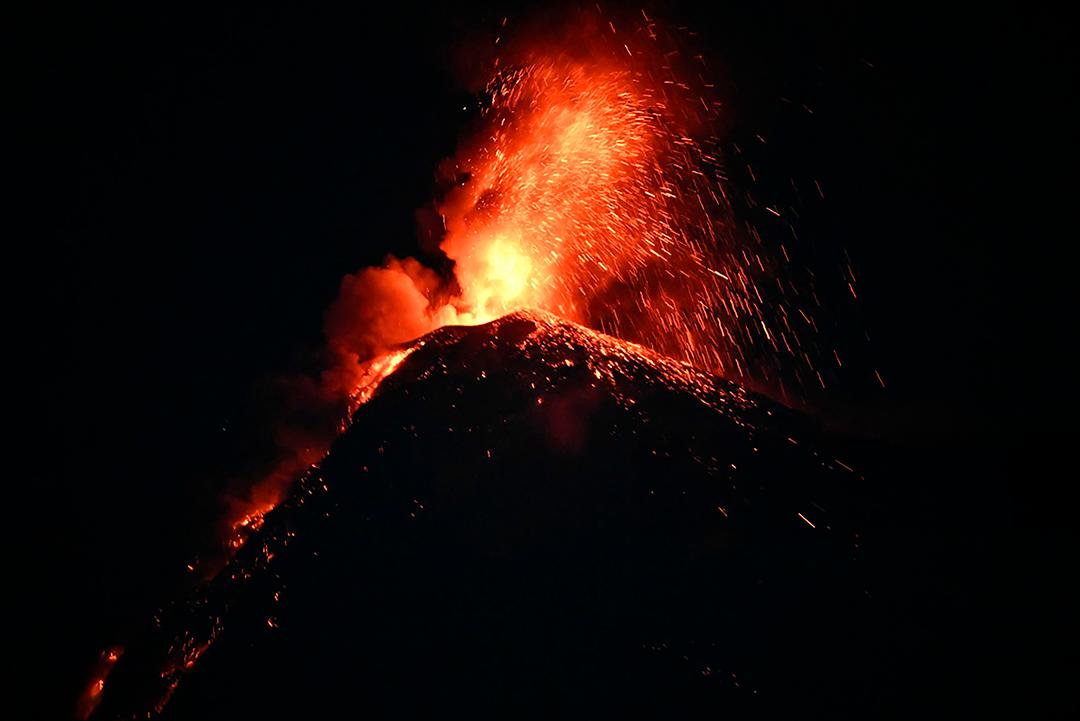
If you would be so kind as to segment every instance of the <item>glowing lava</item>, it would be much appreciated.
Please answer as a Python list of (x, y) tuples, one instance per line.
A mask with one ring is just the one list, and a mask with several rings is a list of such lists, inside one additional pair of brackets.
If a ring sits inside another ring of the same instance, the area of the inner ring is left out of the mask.
[(92, 679), (78, 700), (75, 712), (76, 718), (85, 719), (89, 717), (100, 703), (105, 684), (116, 663), (124, 652), (124, 647), (116, 646), (102, 651), (92, 673)]
[(809, 366), (812, 362), (802, 339), (816, 328), (799, 297), (812, 295), (779, 275), (784, 247), (768, 248), (752, 228), (735, 229), (718, 150), (719, 107), (702, 58), (685, 54), (647, 17), (621, 30), (597, 13), (585, 13), (560, 37), (523, 38), (499, 45), (503, 53), (490, 64), (479, 127), (440, 171), (450, 190), (437, 205), (445, 228), (440, 248), (453, 263), (452, 277), (441, 279), (411, 258), (349, 277), (332, 312), (331, 344), (360, 360), (446, 324), (479, 324), (520, 309), (540, 309), (729, 377), (768, 380), (786, 366)]

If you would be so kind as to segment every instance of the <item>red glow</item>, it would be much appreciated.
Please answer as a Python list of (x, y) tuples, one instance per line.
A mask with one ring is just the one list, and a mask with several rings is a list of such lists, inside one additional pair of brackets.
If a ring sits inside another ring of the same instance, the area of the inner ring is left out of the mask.
[(278, 501), (274, 500), (246, 514), (240, 519), (234, 523), (232, 528), (233, 534), (229, 542), (229, 547), (233, 549), (239, 549), (251, 534), (256, 532), (262, 527), (265, 514), (271, 510), (277, 505)]
[(92, 672), (92, 679), (78, 700), (76, 711), (76, 718), (85, 719), (89, 717), (98, 706), (108, 678), (124, 650), (120, 645), (102, 651), (99, 658)]

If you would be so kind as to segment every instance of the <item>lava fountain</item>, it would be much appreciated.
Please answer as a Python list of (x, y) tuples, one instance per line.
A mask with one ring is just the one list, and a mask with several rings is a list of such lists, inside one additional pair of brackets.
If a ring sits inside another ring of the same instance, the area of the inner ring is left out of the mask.
[[(403, 302), (385, 304), (376, 283), (369, 282), (364, 293), (343, 294), (331, 313), (331, 343), (353, 362), (380, 345), (389, 346), (448, 323), (477, 324), (523, 308), (536, 308), (635, 342), (707, 370), (736, 378), (768, 378), (782, 354), (804, 361), (801, 336), (812, 331), (810, 316), (793, 310), (785, 295), (795, 288), (777, 279), (777, 260), (756, 235), (737, 232), (727, 197), (717, 135), (721, 108), (702, 56), (687, 56), (646, 15), (624, 31), (598, 14), (587, 14), (557, 38), (512, 43), (490, 63), (478, 128), (440, 172), (450, 189), (438, 205), (445, 232), (440, 248), (453, 263), (453, 277), (437, 284), (396, 259), (369, 274), (394, 275), (414, 292), (396, 290)], [(334, 333), (375, 306), (380, 316), (363, 324), (382, 336), (357, 348), (335, 342), (340, 337), (356, 338), (356, 327)]]

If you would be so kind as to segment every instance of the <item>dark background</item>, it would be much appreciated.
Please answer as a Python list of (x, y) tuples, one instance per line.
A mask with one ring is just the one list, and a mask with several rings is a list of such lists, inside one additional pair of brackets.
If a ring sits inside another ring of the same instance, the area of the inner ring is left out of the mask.
[[(42, 147), (32, 179), (42, 183), (41, 269), (25, 307), (42, 360), (32, 384), (48, 417), (40, 432), (50, 447), (32, 478), (33, 502), (49, 507), (31, 540), (33, 625), (26, 701), (44, 718), (64, 713), (95, 657), (180, 585), (191, 553), (210, 539), (222, 489), (267, 442), (260, 416), (267, 378), (310, 367), (321, 338), (321, 318), (343, 276), (386, 255), (416, 253), (415, 211), (431, 201), (436, 163), (453, 152), (473, 104), (452, 73), (456, 47), (476, 36), (488, 42), (501, 16), (521, 17), (528, 9), (500, 5), (439, 7), (394, 3), (394, 9), (189, 10), (149, 7), (50, 9), (27, 24), (24, 77), (29, 79)], [(789, 179), (819, 179), (826, 199), (807, 208), (797, 230), (826, 255), (847, 249), (858, 277), (859, 303), (837, 311), (835, 335), (860, 358), (851, 375), (813, 401), (827, 423), (912, 449), (968, 448), (971, 463), (956, 465), (954, 494), (994, 492), (1003, 500), (999, 518), (1022, 549), (1047, 549), (1047, 557), (1003, 560), (1003, 576), (1031, 563), (1038, 570), (1017, 579), (1028, 615), (1065, 589), (1070, 572), (1056, 561), (1075, 540), (1075, 473), (1065, 464), (1074, 432), (1071, 399), (1071, 246), (1074, 240), (1075, 52), (1071, 27), (1050, 9), (955, 10), (906, 4), (870, 9), (859, 3), (760, 3), (704, 10), (689, 2), (666, 5), (660, 17), (692, 27), (718, 63), (730, 111), (728, 140), (750, 150), (762, 197), (782, 196)], [(887, 388), (872, 382), (871, 368), (881, 369)]]

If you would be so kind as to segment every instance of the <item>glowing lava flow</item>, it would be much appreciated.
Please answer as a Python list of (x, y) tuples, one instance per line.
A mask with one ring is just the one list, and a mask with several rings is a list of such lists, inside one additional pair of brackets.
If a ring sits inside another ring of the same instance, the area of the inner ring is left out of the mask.
[[(203, 618), (202, 628), (188, 629), (170, 648), (166, 664), (160, 674), (164, 689), (153, 707), (155, 714), (160, 714), (168, 703), (185, 673), (191, 670), (217, 638), (222, 628), (222, 617)], [(349, 415), (343, 422), (343, 427), (355, 411), (374, 396), (383, 380), (393, 373), (412, 352), (424, 344), (420, 343), (386, 353), (364, 364), (361, 379), (350, 399)], [(75, 716), (81, 719), (89, 718), (100, 703), (107, 679), (124, 649), (118, 646), (104, 651), (92, 674), (92, 679), (78, 700)], [(265, 524), (267, 515), (279, 505), (280, 498), (255, 508), (233, 523), (231, 533), (225, 544), (229, 554), (235, 554), (245, 547), (250, 539), (259, 535)], [(265, 566), (273, 559), (274, 553), (269, 542), (264, 539), (255, 556), (253, 567)], [(231, 563), (230, 579), (236, 583), (251, 577), (252, 568), (237, 568)], [(223, 568), (216, 568), (207, 577), (207, 583), (212, 582)], [(285, 545), (287, 539), (276, 541)], [(318, 467), (313, 464), (311, 472)]]
[(358, 408), (371, 399), (384, 379), (391, 375), (411, 353), (418, 347), (414, 345), (404, 348), (394, 350), (377, 357), (368, 363), (361, 378), (350, 399), (349, 410), (345, 423)]
[(123, 647), (117, 646), (102, 651), (92, 674), (93, 678), (77, 702), (76, 714), (77, 718), (85, 719), (95, 710), (101, 700), (101, 695), (104, 689), (106, 681), (116, 663), (124, 652)]

